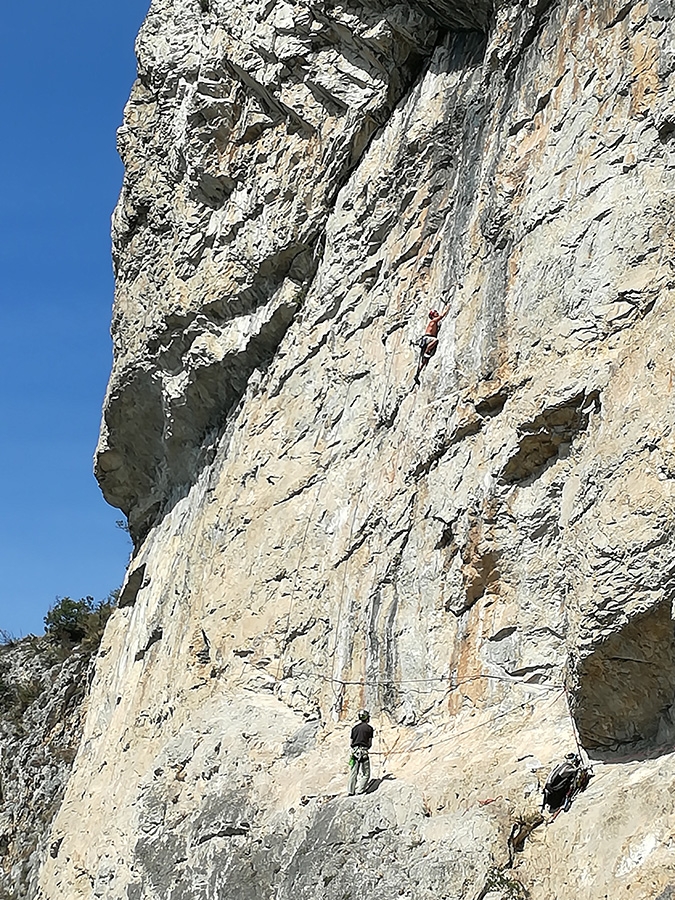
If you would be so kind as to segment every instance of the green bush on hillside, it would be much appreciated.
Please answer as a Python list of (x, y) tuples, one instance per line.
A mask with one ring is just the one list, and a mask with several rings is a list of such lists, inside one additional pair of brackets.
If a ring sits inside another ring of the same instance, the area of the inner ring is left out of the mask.
[(81, 644), (85, 649), (94, 649), (100, 643), (106, 623), (116, 603), (119, 591), (114, 591), (104, 600), (96, 602), (93, 597), (89, 596), (76, 600), (69, 597), (58, 598), (44, 618), (46, 636), (63, 645)]

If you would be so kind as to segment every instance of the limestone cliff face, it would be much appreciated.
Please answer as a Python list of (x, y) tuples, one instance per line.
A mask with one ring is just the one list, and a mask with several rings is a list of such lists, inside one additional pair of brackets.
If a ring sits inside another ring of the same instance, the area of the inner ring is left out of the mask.
[[(75, 770), (52, 834), (60, 850), (41, 871), (43, 898), (384, 898), (672, 898), (675, 892), (673, 833), (675, 654), (672, 611), (675, 565), (675, 436), (673, 432), (675, 133), (675, 11), (670, 1), (501, 3), (493, 13), (479, 3), (351, 4), (155, 0), (138, 41), (139, 75), (119, 138), (128, 173), (113, 227), (118, 283), (113, 329), (116, 352), (96, 466), (105, 496), (128, 514), (137, 546), (120, 604), (107, 629)], [(570, 810), (549, 826), (538, 825), (539, 783), (577, 736), (595, 763), (595, 779)], [(344, 797), (349, 727), (362, 704), (374, 714), (376, 791), (359, 799)], [(415, 347), (429, 308), (450, 306), (437, 353), (414, 390)]]

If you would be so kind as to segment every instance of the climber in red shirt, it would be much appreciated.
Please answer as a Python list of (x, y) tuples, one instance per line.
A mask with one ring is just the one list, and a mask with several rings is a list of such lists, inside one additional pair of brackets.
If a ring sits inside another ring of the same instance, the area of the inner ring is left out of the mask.
[(433, 308), (429, 312), (429, 320), (424, 334), (420, 341), (420, 357), (414, 380), (416, 385), (420, 385), (419, 377), (422, 371), (436, 351), (438, 346), (438, 332), (443, 319), (447, 316), (450, 307), (448, 306), (442, 314)]

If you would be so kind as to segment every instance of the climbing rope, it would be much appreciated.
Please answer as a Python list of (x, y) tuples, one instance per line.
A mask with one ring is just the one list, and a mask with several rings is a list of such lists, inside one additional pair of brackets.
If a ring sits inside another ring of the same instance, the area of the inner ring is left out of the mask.
[[(283, 665), (288, 647), (288, 637), (290, 630), (292, 612), (306, 542), (309, 530), (325, 479), (325, 476), (321, 481), (307, 520), (294, 573), (294, 578), (286, 621), (284, 644), (280, 655), (276, 678), (277, 682), (281, 679)], [(315, 449), (326, 425), (327, 417), (324, 418), (314, 441)], [(343, 581), (340, 605), (338, 611), (338, 627), (346, 577), (346, 566)], [(350, 530), (349, 543), (350, 545), (356, 515), (358, 508), (358, 501), (355, 509)], [(352, 383), (350, 382), (347, 389), (343, 407), (343, 413), (347, 406)], [(363, 333), (362, 329), (359, 339), (359, 356), (362, 350)], [(336, 643), (331, 658), (335, 655), (337, 647), (337, 637), (338, 631), (336, 628)], [(334, 690), (334, 700), (337, 705), (338, 698)], [(364, 481), (359, 498), (365, 485), (365, 475)]]
[[(402, 754), (416, 752), (420, 750), (428, 750), (440, 745), (445, 744), (492, 725), (497, 721), (507, 717), (512, 716), (514, 712), (525, 710), (531, 701), (525, 701), (507, 710), (503, 710), (483, 721), (473, 726), (454, 733), (447, 737), (436, 740), (421, 746), (395, 751), (398, 754)], [(548, 706), (552, 706), (555, 701), (559, 698), (560, 692), (549, 700)], [(419, 770), (420, 771), (435, 760), (433, 759), (423, 765)]]
[(563, 688), (564, 690), (566, 704), (569, 715), (572, 730), (578, 754), (585, 766), (588, 766), (590, 762), (588, 757), (582, 745), (579, 737), (575, 719), (572, 710), (569, 694), (569, 689), (566, 683)]
[[(373, 756), (382, 758), (381, 770), (383, 771), (390, 756), (414, 752), (425, 749), (433, 749), (436, 745), (449, 742), (490, 724), (513, 713), (514, 708), (496, 714), (486, 721), (449, 737), (419, 747), (400, 750), (395, 749), (401, 735), (398, 736), (392, 749), (377, 750), (372, 752)], [(505, 676), (478, 674), (456, 681), (444, 690), (446, 694), (458, 689), (464, 685), (483, 679), (497, 680), (511, 684), (519, 684), (530, 689), (554, 692), (549, 706), (563, 695), (566, 686), (560, 684), (538, 685)], [(336, 682), (343, 687), (369, 685), (373, 686), (415, 684), (442, 683), (454, 680), (451, 676), (440, 676), (433, 678), (402, 680), (375, 680), (347, 681), (320, 674), (298, 673), (297, 677), (301, 677)], [(408, 688), (409, 692), (421, 694), (437, 693), (439, 688), (424, 689)], [(524, 709), (532, 701), (524, 701), (517, 709)]]
[[(335, 638), (332, 651), (328, 655), (328, 659), (334, 667), (340, 639), (340, 630), (343, 613), (345, 588), (349, 566), (350, 552), (358, 511), (367, 480), (367, 472), (364, 470), (362, 483), (356, 501), (350, 525), (346, 547), (348, 555), (344, 560), (344, 568), (338, 604), (338, 611), (335, 629)], [(339, 679), (325, 679), (330, 681), (333, 694), (333, 708), (336, 714), (340, 715), (343, 699), (343, 689), (336, 688), (336, 685), (342, 686)], [(359, 337), (359, 356), (362, 350), (364, 330), (362, 328)], [(344, 405), (346, 409), (352, 382), (348, 386)], [(370, 442), (369, 454), (377, 435), (372, 434)]]
[[(412, 753), (421, 750), (431, 750), (440, 745), (449, 743), (474, 732), (493, 725), (496, 722), (518, 711), (525, 709), (529, 704), (529, 700), (514, 707), (500, 712), (482, 722), (458, 732), (455, 732), (447, 738), (442, 738), (420, 747), (409, 748), (408, 750), (396, 751), (399, 753)], [(429, 760), (425, 762), (412, 774), (417, 775), (421, 772), (428, 766), (434, 763), (438, 760), (438, 756), (434, 756)], [(563, 689), (561, 687), (549, 701), (545, 708), (546, 709), (550, 707), (560, 698)]]
[[(350, 554), (344, 560), (344, 567), (338, 606), (338, 612), (335, 629), (335, 636), (333, 650), (329, 653), (328, 658), (333, 665), (338, 648), (340, 637), (340, 631), (347, 575), (349, 568)], [(339, 716), (343, 700), (343, 692), (334, 685), (341, 685), (341, 679), (322, 677), (321, 681), (330, 681), (333, 692), (335, 713)], [(361, 498), (366, 481), (365, 474), (364, 479), (355, 503), (346, 546), (348, 555), (351, 547), (354, 529)]]
[[(283, 673), (283, 666), (288, 648), (288, 636), (290, 632), (291, 620), (294, 602), (297, 591), (300, 570), (304, 556), (305, 547), (310, 527), (325, 479), (322, 478), (306, 523), (295, 568), (293, 583), (286, 620), (284, 643), (278, 662), (276, 678), (278, 683)], [(338, 608), (338, 619), (335, 631), (336, 635), (333, 650), (329, 655), (329, 659), (333, 659), (337, 651), (348, 565), (347, 558), (343, 577)], [(351, 545), (361, 495), (365, 486), (367, 476), (364, 472), (364, 479), (358, 495), (350, 527), (347, 547)], [(334, 685), (340, 683), (336, 680), (333, 684), (334, 704), (337, 709), (341, 704), (341, 698)], [(347, 388), (343, 409), (347, 408), (351, 386), (351, 381)], [(314, 448), (318, 442), (319, 438), (325, 427), (326, 419), (324, 419), (319, 433), (315, 439)], [(363, 329), (359, 337), (359, 354), (362, 350), (363, 334)]]
[(276, 680), (278, 683), (283, 673), (283, 666), (288, 646), (288, 637), (290, 630), (291, 618), (301, 564), (304, 554), (304, 550), (307, 537), (312, 519), (325, 479), (322, 479), (319, 483), (318, 489), (307, 520), (294, 573), (294, 577), (286, 620), (286, 624), (283, 647), (280, 655), (277, 669)]
[[(343, 686), (372, 686), (376, 687), (389, 686), (395, 687), (403, 685), (453, 682), (449, 690), (455, 690), (462, 686), (482, 679), (493, 680), (522, 685), (532, 689), (546, 691), (559, 691), (564, 690), (564, 685), (556, 683), (551, 685), (537, 684), (508, 676), (504, 676), (482, 673), (474, 675), (455, 681), (452, 675), (415, 679), (407, 679), (343, 680), (317, 673), (299, 672), (296, 677), (302, 677), (331, 682)], [(439, 688), (427, 690), (410, 689), (418, 693), (435, 693)]]

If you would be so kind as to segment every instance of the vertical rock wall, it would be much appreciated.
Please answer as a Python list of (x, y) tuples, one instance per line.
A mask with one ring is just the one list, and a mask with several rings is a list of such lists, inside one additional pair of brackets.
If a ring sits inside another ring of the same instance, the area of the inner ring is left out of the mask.
[[(107, 498), (128, 512), (137, 547), (120, 605), (106, 633), (76, 767), (53, 833), (61, 849), (42, 869), (43, 898), (340, 898), (362, 896), (428, 898), (669, 898), (673, 892), (673, 571), (673, 255), (675, 50), (672, 7), (668, 2), (502, 4), (485, 31), (454, 31), (479, 5), (271, 5), (176, 2), (155, 2), (139, 40), (140, 74), (121, 133), (128, 175), (115, 222), (118, 287), (114, 325), (116, 356), (105, 412), (97, 470)], [(597, 775), (572, 808), (548, 827), (538, 826), (539, 786), (558, 756), (574, 748), (577, 734), (595, 761)], [(373, 712), (375, 791), (361, 798), (344, 798), (349, 725), (364, 703)], [(415, 345), (430, 306), (447, 306), (439, 350), (414, 390)]]

